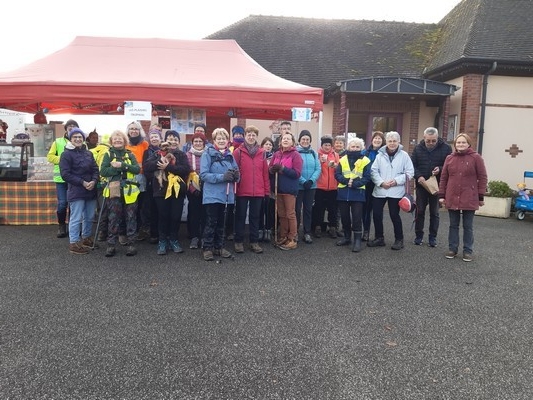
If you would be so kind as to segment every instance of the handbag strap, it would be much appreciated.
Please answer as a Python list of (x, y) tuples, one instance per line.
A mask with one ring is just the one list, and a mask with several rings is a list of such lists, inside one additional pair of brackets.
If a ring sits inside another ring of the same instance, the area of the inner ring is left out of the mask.
[(405, 193), (407, 194), (411, 194), (410, 179), (408, 174), (406, 172), (405, 174), (405, 178), (406, 176), (405, 183)]

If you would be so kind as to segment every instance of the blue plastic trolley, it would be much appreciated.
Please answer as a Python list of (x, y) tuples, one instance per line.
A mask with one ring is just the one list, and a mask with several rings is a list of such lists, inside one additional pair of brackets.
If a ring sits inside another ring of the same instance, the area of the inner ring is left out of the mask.
[[(515, 204), (516, 216), (518, 220), (522, 220), (526, 217), (526, 212), (533, 212), (533, 195), (527, 196), (521, 195), (516, 198)], [(526, 179), (527, 178), (533, 178), (533, 171), (524, 171), (524, 184)], [(527, 188), (523, 190), (533, 190)]]

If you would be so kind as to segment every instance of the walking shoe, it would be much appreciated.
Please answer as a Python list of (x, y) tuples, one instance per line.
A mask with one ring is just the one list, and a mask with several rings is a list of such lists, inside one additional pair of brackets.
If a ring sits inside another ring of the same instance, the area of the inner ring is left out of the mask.
[(139, 241), (144, 241), (144, 240), (149, 238), (150, 236), (149, 231), (145, 229), (140, 229), (142, 230), (139, 230), (136, 240)]
[(128, 244), (128, 240), (126, 235), (119, 235), (119, 243), (124, 246), (126, 246)]
[(233, 241), (234, 239), (234, 234), (228, 234), (226, 238), (227, 241)]
[(167, 244), (166, 240), (160, 240), (158, 244), (157, 254), (160, 255), (166, 255), (167, 253)]
[(288, 238), (286, 237), (282, 237), (284, 238), (281, 238), (276, 241), (276, 245), (280, 246), (287, 242), (288, 240)]
[(87, 238), (82, 239), (81, 245), (86, 248), (89, 249), (98, 248), (98, 245), (94, 243), (93, 239), (91, 237), (87, 237)]
[(199, 238), (197, 237), (193, 237), (191, 240), (189, 248), (192, 249), (198, 249), (199, 245)]
[(126, 251), (126, 255), (129, 256), (133, 256), (137, 254), (137, 250), (135, 246), (134, 245), (130, 243)]
[(436, 238), (432, 237), (429, 238), (428, 246), (431, 247), (437, 247), (437, 243)]
[(395, 250), (399, 250), (403, 248), (404, 246), (403, 240), (395, 240), (394, 244), (391, 247), (391, 249)]
[(214, 259), (213, 251), (210, 249), (204, 249), (203, 254), (203, 259), (206, 261), (213, 261)]
[(116, 250), (114, 245), (108, 245), (106, 251), (105, 256), (108, 257), (113, 257), (115, 254)]
[(297, 247), (297, 242), (291, 239), (288, 239), (284, 244), (279, 246), (280, 249), (285, 250), (289, 250), (296, 249)]
[(179, 240), (170, 240), (169, 243), (170, 247), (174, 253), (183, 253), (184, 251), (179, 242), (177, 241)]
[(331, 238), (336, 238), (338, 237), (336, 228), (334, 227), (330, 227), (328, 233)]
[(234, 245), (235, 253), (244, 253), (244, 248), (243, 243), (235, 243)]
[(452, 259), (456, 257), (457, 253), (457, 252), (451, 250), (449, 251), (445, 254), (446, 259), (447, 258), (448, 259)]
[(378, 247), (384, 246), (386, 245), (383, 237), (379, 237), (381, 238), (375, 238), (374, 240), (370, 241), (367, 243), (367, 247)]
[(342, 246), (349, 245), (351, 243), (351, 239), (343, 236), (340, 240), (336, 242), (337, 247), (338, 246)]
[(308, 244), (311, 244), (312, 243), (312, 239), (310, 234), (304, 234), (304, 242)]
[(473, 261), (473, 255), (470, 253), (463, 252), (463, 255), (462, 260), (466, 262), (470, 262)]
[(415, 238), (413, 243), (416, 245), (420, 245), (419, 246), (423, 244), (423, 238), (421, 237), (417, 237)]
[(56, 238), (63, 238), (67, 236), (67, 233), (66, 224), (59, 224), (58, 231), (56, 236), (58, 237)]
[(69, 252), (73, 254), (83, 255), (84, 254), (88, 254), (89, 252), (89, 250), (79, 243), (70, 243), (69, 246)]
[(315, 228), (314, 235), (317, 238), (321, 238), (322, 236), (322, 230), (320, 226), (318, 226)]
[(368, 231), (364, 231), (362, 237), (362, 239), (360, 240), (364, 241), (368, 241), (369, 239), (369, 233)]
[(214, 249), (214, 250), (213, 254), (219, 256), (223, 257), (224, 258), (228, 258), (232, 257), (232, 254), (227, 250), (223, 248), (221, 249)]
[(260, 247), (258, 243), (251, 243), (250, 246), (251, 251), (257, 254), (263, 253), (263, 249)]
[(97, 237), (97, 241), (102, 242), (103, 242), (107, 240), (107, 232), (103, 231), (99, 231)]

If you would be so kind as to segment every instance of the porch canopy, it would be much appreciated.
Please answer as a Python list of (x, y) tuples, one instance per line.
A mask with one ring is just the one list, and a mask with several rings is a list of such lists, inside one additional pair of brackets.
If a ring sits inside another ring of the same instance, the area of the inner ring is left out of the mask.
[(189, 107), (218, 110), (232, 116), (269, 119), (276, 114), (289, 115), (293, 107), (311, 108), (315, 112), (323, 109), (323, 90), (303, 85), (283, 79), (267, 71), (256, 62), (233, 40), (188, 40), (88, 37), (76, 37), (74, 41), (66, 47), (48, 56), (16, 70), (0, 74), (0, 108), (33, 113), (46, 109), (51, 114), (118, 114), (117, 109), (124, 101), (148, 101), (155, 105)]

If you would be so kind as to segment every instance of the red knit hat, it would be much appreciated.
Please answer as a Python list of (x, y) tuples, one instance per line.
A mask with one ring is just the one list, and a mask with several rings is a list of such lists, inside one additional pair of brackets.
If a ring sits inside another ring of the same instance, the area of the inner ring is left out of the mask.
[(201, 132), (195, 132), (192, 136), (192, 141), (194, 141), (194, 139), (199, 138), (204, 142), (204, 146), (207, 142), (207, 138), (205, 134)]

